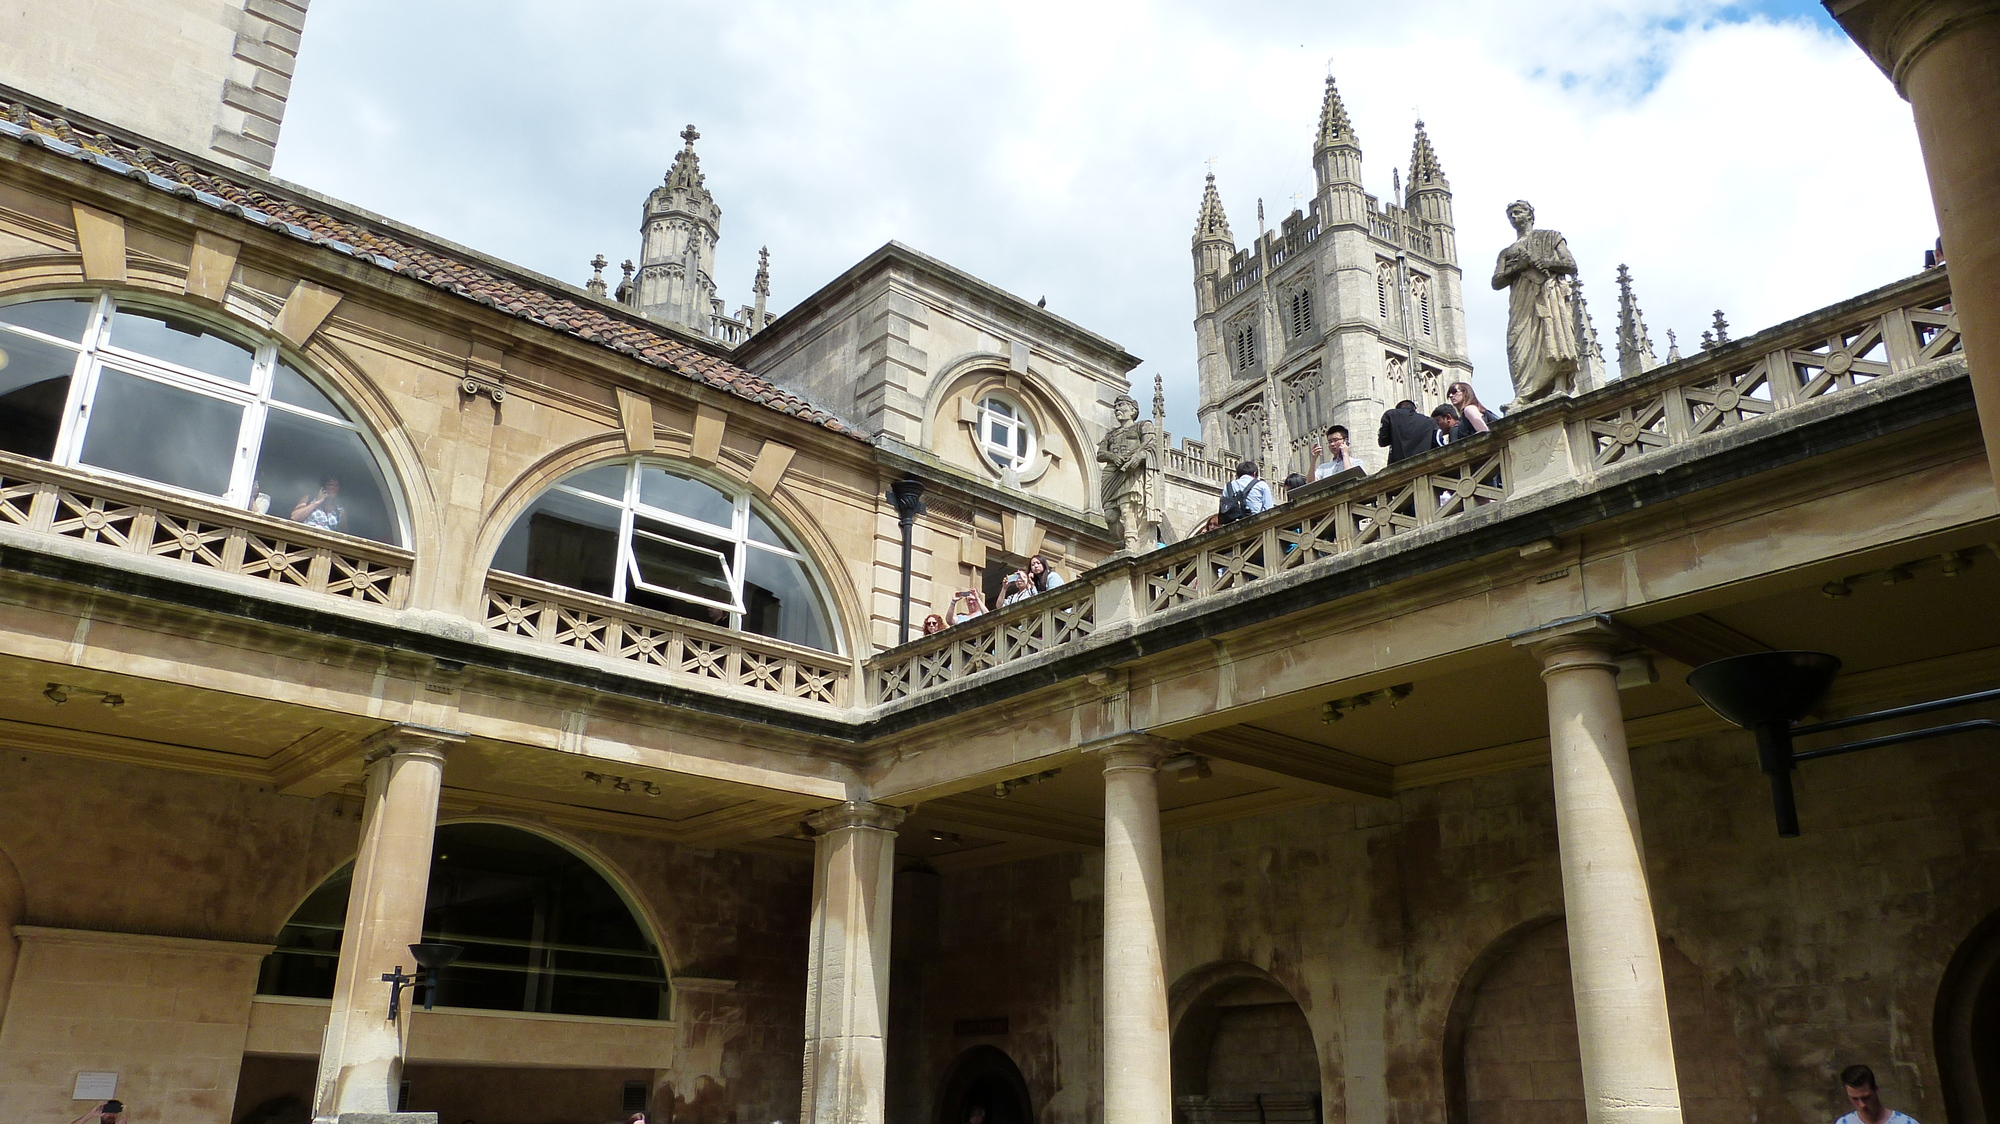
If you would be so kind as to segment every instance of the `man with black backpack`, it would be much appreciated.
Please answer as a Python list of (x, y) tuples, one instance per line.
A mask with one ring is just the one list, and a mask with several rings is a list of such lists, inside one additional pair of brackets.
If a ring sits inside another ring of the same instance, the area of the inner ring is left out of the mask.
[(1238, 464), (1236, 479), (1223, 486), (1218, 512), (1219, 523), (1226, 524), (1269, 510), (1274, 504), (1274, 497), (1269, 485), (1258, 476), (1257, 464), (1253, 461), (1246, 460)]

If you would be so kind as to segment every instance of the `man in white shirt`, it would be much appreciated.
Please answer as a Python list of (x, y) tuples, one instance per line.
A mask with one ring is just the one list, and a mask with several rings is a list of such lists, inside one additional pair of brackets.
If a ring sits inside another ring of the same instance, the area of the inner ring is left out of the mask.
[(1347, 428), (1338, 424), (1327, 427), (1324, 441), (1314, 445), (1313, 454), (1318, 462), (1312, 479), (1324, 479), (1338, 472), (1361, 467), (1360, 462), (1353, 457)]
[(1840, 1117), (1836, 1124), (1917, 1124), (1913, 1119), (1900, 1112), (1887, 1109), (1882, 1103), (1874, 1074), (1868, 1066), (1859, 1064), (1846, 1067), (1840, 1074), (1845, 1094), (1854, 1111)]

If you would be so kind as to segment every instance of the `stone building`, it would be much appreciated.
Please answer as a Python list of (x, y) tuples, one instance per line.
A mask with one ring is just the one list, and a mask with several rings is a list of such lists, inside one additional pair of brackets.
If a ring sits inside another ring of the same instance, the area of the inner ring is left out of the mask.
[[(0, 117), (0, 1118), (70, 1120), (116, 1095), (131, 1121), (258, 1124), (389, 1114), (520, 1124), (615, 1120), (638, 1108), (680, 1124), (1262, 1124), (1821, 1120), (1840, 1110), (1839, 1067), (1871, 1063), (1892, 1103), (1926, 1122), (2000, 1116), (2000, 841), (1988, 697), (1921, 714), (1878, 711), (1994, 689), (2000, 657), (2000, 505), (1980, 423), (1993, 277), (1953, 263), (1503, 419), (1492, 431), (1214, 532), (1126, 554), (1104, 518), (1095, 450), (1121, 418), (1133, 359), (1114, 343), (895, 243), (737, 342), (448, 244), (146, 131), (168, 104), (90, 114), (39, 95), (30, 67)], [(1781, 837), (1753, 735), (1721, 719), (1685, 682), (1691, 667), (1776, 650), (1828, 651), (1845, 663), (1796, 736), (1797, 838)], [(915, 616), (1044, 553), (1068, 583), (903, 643), (905, 523)], [(1823, 758), (1817, 752), (1944, 723), (1956, 732)], [(1999, 219), (1957, 210), (1944, 230), (1953, 252)], [(1930, 99), (1942, 63), (1898, 62)]]

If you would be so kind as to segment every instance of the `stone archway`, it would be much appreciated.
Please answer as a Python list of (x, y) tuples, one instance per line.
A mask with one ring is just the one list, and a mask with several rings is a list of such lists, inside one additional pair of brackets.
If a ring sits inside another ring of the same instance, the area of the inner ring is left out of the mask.
[(1978, 924), (1956, 950), (1941, 982), (1934, 1020), (1935, 1047), (1948, 1118), (1958, 1124), (1986, 1124), (2000, 1118), (2000, 911)]
[(952, 1063), (940, 1090), (935, 1124), (1034, 1124), (1034, 1112), (1026, 1083), (1017, 1065), (1003, 1050), (991, 1045), (979, 1045), (966, 1050)]
[(1318, 1052), (1310, 1025), (1294, 996), (1268, 973), (1244, 962), (1200, 968), (1176, 986), (1172, 1043), (1172, 1083), (1177, 1124), (1319, 1124), (1323, 1117)]

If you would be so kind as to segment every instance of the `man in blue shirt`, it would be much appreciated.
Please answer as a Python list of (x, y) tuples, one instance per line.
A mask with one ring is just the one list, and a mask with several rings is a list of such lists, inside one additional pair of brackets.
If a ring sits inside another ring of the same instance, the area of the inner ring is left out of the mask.
[[(1224, 487), (1224, 495), (1220, 506), (1221, 522), (1226, 523), (1258, 514), (1274, 507), (1274, 498), (1270, 485), (1259, 477), (1255, 461), (1244, 460), (1237, 465), (1237, 477)], [(1240, 497), (1240, 506), (1231, 500)]]

